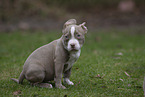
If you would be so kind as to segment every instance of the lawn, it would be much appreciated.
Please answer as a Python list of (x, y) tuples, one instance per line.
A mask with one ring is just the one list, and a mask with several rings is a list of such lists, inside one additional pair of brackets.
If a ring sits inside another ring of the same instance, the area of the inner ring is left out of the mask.
[(53, 88), (53, 89), (42, 88), (36, 87), (32, 87), (26, 79), (22, 85), (18, 84), (10, 80), (10, 78), (18, 78), (22, 70), (24, 62), (31, 52), (37, 48), (50, 42), (60, 37), (61, 33), (54, 31), (48, 33), (44, 32), (38, 32), (34, 33), (30, 32), (21, 32), (19, 31), (11, 33), (0, 33), (0, 97), (13, 96), (32, 97), (57, 97), (61, 96), (70, 97), (102, 97), (114, 96), (119, 97), (117, 96), (128, 97), (143, 97), (143, 91), (142, 86), (143, 82), (143, 78), (145, 75), (145, 33), (140, 33), (145, 31), (145, 29), (132, 28), (124, 29), (117, 28), (113, 29), (114, 28), (110, 29), (93, 31), (89, 31), (86, 37), (86, 41), (82, 49), (81, 55), (78, 61), (74, 65), (72, 71), (71, 80), (76, 84), (73, 86), (66, 86), (67, 88), (66, 90)]

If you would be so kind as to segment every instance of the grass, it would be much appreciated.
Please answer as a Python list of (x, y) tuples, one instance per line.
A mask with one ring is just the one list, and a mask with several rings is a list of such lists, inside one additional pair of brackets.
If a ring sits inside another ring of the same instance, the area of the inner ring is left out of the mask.
[(114, 29), (104, 30), (92, 31), (88, 32), (84, 46), (83, 46), (81, 55), (78, 61), (74, 65), (72, 71), (71, 80), (76, 84), (73, 86), (65, 86), (69, 89), (64, 90), (55, 88), (51, 89), (35, 87), (30, 86), (29, 82), (25, 80), (24, 81), (23, 85), (17, 84), (10, 80), (10, 78), (18, 78), (22, 70), (23, 65), (26, 59), (32, 51), (41, 46), (50, 42), (55, 39), (59, 38), (61, 35), (61, 33), (54, 32), (46, 33), (36, 32), (38, 33), (26, 33), (22, 32), (22, 33), (18, 32), (12, 33), (0, 33), (0, 94), (2, 97), (11, 96), (17, 95), (17, 96), (21, 95), (23, 97), (34, 97), (39, 96), (44, 97), (64, 97), (62, 96), (69, 97), (83, 97), (87, 96), (92, 97), (105, 97), (111, 96), (134, 97), (138, 96), (139, 97), (143, 97), (143, 90), (142, 88), (143, 78), (145, 74), (145, 46), (144, 44), (145, 34), (133, 33), (139, 31), (134, 28), (128, 29)]

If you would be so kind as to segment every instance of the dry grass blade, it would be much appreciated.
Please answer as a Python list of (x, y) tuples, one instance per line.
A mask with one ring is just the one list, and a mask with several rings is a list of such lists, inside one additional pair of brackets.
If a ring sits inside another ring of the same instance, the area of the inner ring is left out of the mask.
[(14, 92), (13, 91), (13, 95), (18, 97), (20, 97), (16, 95), (21, 95), (21, 91), (19, 90)]
[(124, 72), (129, 78), (130, 76), (127, 72)]

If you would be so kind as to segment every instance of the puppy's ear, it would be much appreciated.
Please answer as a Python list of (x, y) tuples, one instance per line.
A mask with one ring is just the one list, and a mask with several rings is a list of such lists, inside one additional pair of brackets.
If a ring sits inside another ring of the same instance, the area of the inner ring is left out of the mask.
[(75, 25), (76, 24), (76, 20), (74, 19), (70, 19), (64, 24), (64, 28), (67, 26), (71, 25)]
[(84, 29), (85, 34), (86, 34), (88, 30), (86, 26), (85, 27), (86, 22), (84, 22), (78, 26), (82, 27), (83, 31)]
[(70, 19), (64, 24), (62, 32), (64, 33), (65, 28), (70, 25), (76, 25), (76, 23), (77, 23), (75, 19)]

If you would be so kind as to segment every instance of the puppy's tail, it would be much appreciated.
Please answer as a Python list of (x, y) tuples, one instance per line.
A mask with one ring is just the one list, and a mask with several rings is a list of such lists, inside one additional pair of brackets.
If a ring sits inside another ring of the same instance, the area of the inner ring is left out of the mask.
[(24, 72), (23, 74), (23, 70), (20, 75), (19, 80), (18, 79), (12, 78), (10, 79), (19, 84), (22, 84), (25, 77)]

